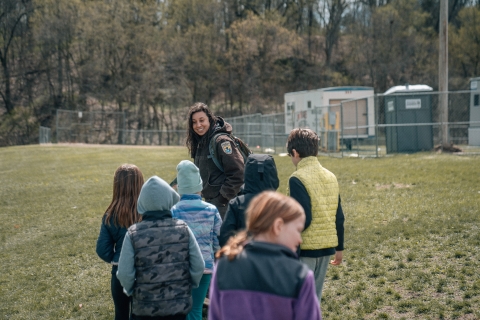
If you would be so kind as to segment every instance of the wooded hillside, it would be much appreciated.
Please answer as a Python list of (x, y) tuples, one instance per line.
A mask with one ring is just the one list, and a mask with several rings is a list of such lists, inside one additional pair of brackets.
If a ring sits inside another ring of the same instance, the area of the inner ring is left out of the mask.
[[(439, 0), (134, 0), (0, 0), (0, 146), (33, 143), (37, 142), (39, 125), (53, 127), (56, 109), (82, 110), (107, 110), (127, 112), (127, 127), (131, 129), (183, 129), (187, 107), (196, 101), (202, 101), (213, 107), (219, 115), (230, 116), (258, 112), (282, 112), (284, 92), (343, 85), (372, 86), (378, 94), (395, 85), (422, 83), (437, 88), (438, 62), (438, 22)], [(467, 89), (469, 77), (480, 76), (480, 2), (476, 0), (449, 0), (449, 90)]]

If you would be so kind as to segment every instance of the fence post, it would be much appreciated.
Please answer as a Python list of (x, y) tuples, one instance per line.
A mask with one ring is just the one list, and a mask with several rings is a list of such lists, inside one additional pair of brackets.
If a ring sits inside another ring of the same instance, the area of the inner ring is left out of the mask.
[[(374, 95), (374, 100), (373, 98), (374, 104), (374, 108), (375, 126), (375, 139), (376, 143), (375, 150), (376, 156), (378, 159), (378, 133), (379, 135), (378, 128), (378, 113), (379, 115), (378, 108), (378, 95)], [(368, 99), (367, 98), (367, 102), (368, 104)], [(367, 111), (368, 109), (368, 105), (367, 106)]]
[(247, 140), (249, 143), (250, 139), (250, 123), (249, 121), (246, 123), (247, 127), (247, 135), (248, 139)]
[[(341, 130), (342, 142), (345, 143), (344, 132), (344, 127), (343, 106), (343, 102), (340, 102), (340, 106), (341, 120)], [(340, 146), (341, 150), (341, 156), (343, 159), (343, 150), (342, 146)]]
[(358, 100), (355, 100), (356, 112), (356, 136), (357, 150), (357, 154), (359, 157), (360, 153), (359, 146), (359, 142), (358, 119)]
[(126, 132), (126, 119), (125, 112), (124, 110), (122, 114), (123, 116), (123, 120), (122, 137), (122, 144), (125, 145), (126, 141), (126, 136), (125, 138)]
[(55, 130), (56, 128), (55, 134), (56, 132), (56, 139), (57, 145), (59, 141), (58, 136), (58, 111), (59, 111), (57, 108), (56, 113), (56, 126)]
[[(263, 128), (267, 127), (265, 125), (266, 118), (261, 115), (260, 116), (260, 128), (261, 138), (260, 145), (261, 149), (259, 150), (265, 149), (265, 147), (267, 143), (266, 140), (267, 142), (266, 134), (264, 134), (266, 130)], [(260, 152), (262, 152), (261, 150)]]
[(277, 154), (276, 145), (276, 132), (275, 134), (276, 128), (276, 119), (277, 118), (273, 117), (273, 145), (274, 153)]
[(442, 143), (442, 151), (448, 144), (448, 74), (448, 5), (448, 0), (440, 0), (439, 25), (439, 81), (440, 101), (439, 101), (441, 113)]
[(448, 92), (441, 92), (440, 95), (439, 103), (441, 112), (441, 135), (442, 139), (441, 145), (442, 149), (448, 146), (449, 139), (448, 136)]

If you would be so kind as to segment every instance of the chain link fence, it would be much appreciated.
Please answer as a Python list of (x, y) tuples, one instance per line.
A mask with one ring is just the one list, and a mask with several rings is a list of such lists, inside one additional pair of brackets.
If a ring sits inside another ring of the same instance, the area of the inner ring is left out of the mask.
[[(389, 154), (437, 150), (444, 147), (442, 143), (442, 130), (447, 130), (448, 140), (452, 145), (449, 151), (461, 151), (472, 154), (480, 153), (480, 143), (472, 142), (480, 139), (480, 121), (471, 120), (473, 111), (478, 111), (480, 116), (480, 108), (473, 92), (469, 91), (448, 92), (448, 123), (442, 123), (439, 102), (440, 93), (424, 91), (389, 94), (379, 94), (369, 97), (344, 101), (340, 103), (297, 111), (287, 109), (286, 113), (271, 115), (262, 115), (258, 114), (226, 119), (234, 126), (234, 133), (248, 143), (251, 147), (255, 146), (263, 152), (279, 153), (286, 152), (285, 145), (288, 134), (293, 127), (309, 128), (317, 132), (320, 138), (320, 154), (338, 157), (377, 157)], [(478, 134), (478, 138), (472, 137)]]
[(185, 141), (186, 137), (186, 130), (120, 130), (122, 137), (122, 144), (133, 145), (183, 145)]
[(289, 134), (285, 132), (285, 113), (279, 113), (277, 114), (270, 114), (266, 115), (258, 114), (227, 118), (224, 119), (231, 124), (233, 128), (233, 133), (240, 138), (251, 148), (253, 152), (278, 154), (286, 152), (286, 140)]
[(51, 143), (51, 129), (47, 127), (40, 126), (39, 129), (39, 144), (44, 144)]
[(184, 143), (186, 135), (185, 130), (148, 130), (126, 129), (127, 117), (124, 112), (79, 111), (66, 110), (58, 109), (56, 120), (56, 141), (59, 143), (76, 143), (99, 144), (115, 144), (138, 145), (180, 145)]
[(58, 109), (56, 115), (56, 139), (57, 143), (76, 143), (99, 144), (124, 144), (125, 138), (123, 134), (126, 128), (126, 118), (124, 112), (81, 111), (64, 110)]
[[(321, 154), (337, 157), (376, 157), (397, 153), (406, 153), (435, 150), (442, 142), (442, 132), (447, 129), (448, 141), (466, 153), (480, 153), (480, 110), (478, 94), (472, 91), (448, 92), (448, 123), (442, 123), (439, 102), (440, 93), (426, 91), (389, 94), (377, 94), (371, 97), (344, 101), (326, 106), (316, 106), (307, 110), (296, 110), (288, 107), (285, 113), (270, 114), (266, 115), (256, 114), (225, 118), (233, 127), (233, 133), (244, 141), (254, 152), (275, 154), (286, 153), (286, 141), (290, 130), (297, 127), (310, 128), (316, 131), (320, 138), (320, 148)], [(124, 112), (83, 112), (64, 110), (57, 110), (55, 135), (57, 142), (144, 145), (183, 145), (186, 137), (186, 130), (135, 130), (126, 128), (126, 117)], [(473, 113), (478, 111), (478, 117)]]

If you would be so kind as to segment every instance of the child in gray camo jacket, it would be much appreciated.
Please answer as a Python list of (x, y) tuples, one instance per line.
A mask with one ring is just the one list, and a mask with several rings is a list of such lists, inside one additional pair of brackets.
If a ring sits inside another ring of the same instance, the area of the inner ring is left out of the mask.
[(185, 222), (173, 218), (170, 210), (179, 200), (179, 195), (163, 180), (157, 176), (153, 176), (145, 182), (140, 193), (137, 205), (138, 213), (142, 215), (142, 221), (131, 226), (125, 236), (119, 261), (117, 276), (127, 295), (132, 296), (132, 311), (131, 319), (135, 320), (152, 319), (158, 320), (171, 319), (185, 319), (192, 306), (191, 290), (198, 286), (204, 270), (204, 262), (198, 245), (192, 232)]

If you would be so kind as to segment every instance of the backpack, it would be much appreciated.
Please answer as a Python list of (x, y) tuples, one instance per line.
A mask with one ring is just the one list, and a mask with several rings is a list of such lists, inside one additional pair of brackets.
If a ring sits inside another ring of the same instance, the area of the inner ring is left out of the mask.
[(239, 138), (231, 134), (225, 132), (221, 132), (213, 135), (209, 143), (209, 154), (208, 158), (211, 158), (217, 167), (221, 172), (224, 172), (223, 166), (218, 159), (216, 144), (217, 138), (222, 135), (226, 135), (230, 137), (233, 141), (236, 147), (240, 152), (243, 157), (244, 163), (245, 163), (248, 157), (252, 152), (244, 142)]

